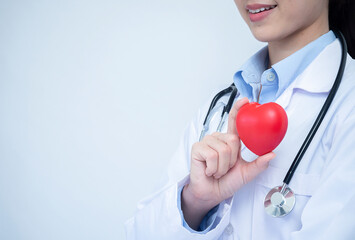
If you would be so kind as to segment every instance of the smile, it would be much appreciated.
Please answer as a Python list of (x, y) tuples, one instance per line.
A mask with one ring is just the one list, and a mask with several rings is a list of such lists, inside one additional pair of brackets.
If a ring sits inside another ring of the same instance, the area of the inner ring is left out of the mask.
[(273, 5), (271, 6), (258, 8), (256, 9), (247, 9), (249, 13), (254, 14), (269, 10), (274, 8), (278, 5)]

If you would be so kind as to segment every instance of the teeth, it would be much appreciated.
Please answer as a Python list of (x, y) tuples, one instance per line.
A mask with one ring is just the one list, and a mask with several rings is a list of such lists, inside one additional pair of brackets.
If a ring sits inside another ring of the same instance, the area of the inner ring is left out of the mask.
[(276, 7), (276, 5), (268, 7), (252, 10), (250, 9), (248, 9), (248, 12), (253, 14), (261, 12), (272, 9)]

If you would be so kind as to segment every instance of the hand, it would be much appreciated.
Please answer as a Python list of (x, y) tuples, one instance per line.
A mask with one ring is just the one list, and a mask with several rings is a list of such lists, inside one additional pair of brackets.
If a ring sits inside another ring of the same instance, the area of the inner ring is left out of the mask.
[(254, 162), (247, 162), (241, 158), (241, 143), (236, 128), (236, 116), (240, 108), (249, 101), (246, 97), (235, 103), (229, 114), (227, 133), (215, 133), (205, 136), (201, 141), (196, 143), (192, 146), (191, 157), (191, 162), (190, 183), (185, 186), (182, 193), (182, 208), (185, 219), (191, 228), (197, 229), (200, 223), (207, 212), (224, 200), (234, 195), (234, 193), (244, 185), (253, 179), (264, 170), (268, 167), (269, 161), (275, 157), (275, 153), (269, 153), (259, 157)]

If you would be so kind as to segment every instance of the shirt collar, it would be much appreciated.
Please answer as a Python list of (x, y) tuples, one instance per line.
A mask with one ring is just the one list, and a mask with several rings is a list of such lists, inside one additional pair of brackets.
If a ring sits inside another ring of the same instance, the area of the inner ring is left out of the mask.
[(240, 70), (235, 73), (234, 78), (234, 83), (241, 95), (247, 97), (251, 100), (253, 97), (252, 90), (252, 85), (260, 82), (261, 75), (267, 66), (268, 50), (267, 46), (265, 46), (250, 58), (241, 66)]
[(278, 90), (276, 94), (276, 98), (280, 96), (284, 91), (293, 81), (299, 75), (303, 72), (306, 68), (319, 54), (322, 50), (336, 39), (335, 34), (331, 30), (317, 39), (308, 44), (304, 47), (276, 64), (272, 65), (272, 67), (278, 75), (279, 83)]
[(341, 61), (341, 45), (339, 40), (336, 40), (325, 48), (314, 60), (295, 80), (284, 92), (277, 100), (276, 102), (280, 104), (283, 108), (287, 107), (292, 97), (293, 92), (298, 89), (310, 93), (321, 94), (325, 94), (329, 92), (333, 84), (335, 79), (338, 72), (339, 65)]
[[(294, 88), (301, 89), (308, 92), (313, 93), (325, 93), (329, 92), (331, 88), (336, 77), (341, 60), (341, 45), (338, 39), (324, 49), (316, 58), (305, 70), (301, 77), (298, 77), (295, 81)], [(325, 62), (324, 59), (329, 59)]]
[[(305, 69), (319, 54), (325, 47), (334, 41), (336, 37), (332, 31), (328, 32), (288, 57), (273, 65), (272, 67), (276, 73), (279, 80), (278, 83), (279, 84), (277, 93), (275, 97), (278, 98), (293, 81), (297, 76), (301, 74)], [(236, 72), (234, 76), (234, 83), (243, 97), (245, 96), (253, 100), (253, 85), (259, 84), (262, 73), (266, 70), (268, 63), (268, 48), (265, 46), (243, 64), (239, 71)]]

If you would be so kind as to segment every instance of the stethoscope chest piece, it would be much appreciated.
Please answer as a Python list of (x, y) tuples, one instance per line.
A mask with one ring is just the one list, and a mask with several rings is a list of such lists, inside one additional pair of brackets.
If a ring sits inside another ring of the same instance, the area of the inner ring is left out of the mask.
[(267, 214), (274, 217), (282, 217), (286, 215), (291, 212), (295, 204), (295, 196), (292, 190), (285, 184), (283, 186), (279, 186), (272, 189), (269, 192), (266, 196), (264, 202), (264, 207)]

